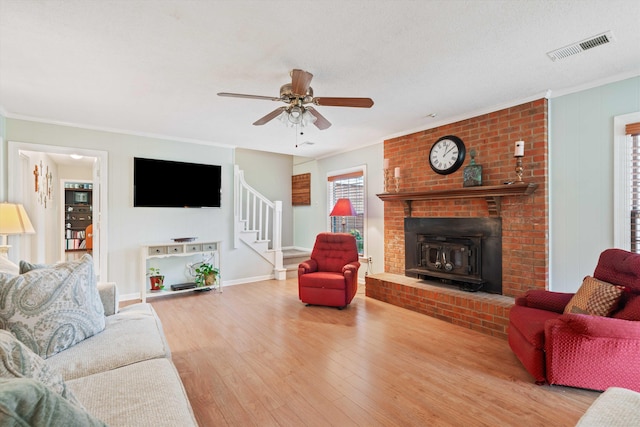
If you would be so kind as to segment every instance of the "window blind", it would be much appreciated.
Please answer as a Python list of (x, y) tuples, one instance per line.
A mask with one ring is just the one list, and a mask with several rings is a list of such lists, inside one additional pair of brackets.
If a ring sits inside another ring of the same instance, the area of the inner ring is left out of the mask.
[(626, 125), (627, 142), (627, 154), (626, 158), (628, 159), (627, 168), (630, 181), (629, 185), (630, 191), (629, 198), (631, 210), (630, 215), (630, 236), (631, 240), (630, 244), (631, 252), (640, 253), (640, 122), (637, 123), (631, 123)]

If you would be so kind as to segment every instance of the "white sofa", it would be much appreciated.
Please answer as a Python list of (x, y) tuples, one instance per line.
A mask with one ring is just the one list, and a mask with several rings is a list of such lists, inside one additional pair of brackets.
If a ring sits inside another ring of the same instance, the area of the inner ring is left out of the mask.
[(46, 359), (47, 364), (62, 374), (64, 380), (80, 402), (90, 413), (110, 426), (197, 426), (186, 392), (171, 358), (170, 350), (165, 338), (160, 320), (149, 303), (137, 303), (118, 310), (117, 294), (115, 284), (98, 285), (105, 310), (106, 326), (102, 332)]
[[(17, 276), (0, 274), (0, 385), (10, 388), (0, 390), (0, 425), (39, 425), (56, 426), (87, 425), (130, 426), (198, 426), (189, 401), (178, 373), (171, 359), (171, 354), (159, 318), (149, 303), (137, 303), (119, 309), (117, 288), (114, 283), (93, 284), (93, 304), (85, 300), (81, 305), (99, 305), (98, 298), (102, 303), (99, 320), (101, 324), (104, 318), (104, 328), (98, 332), (51, 354), (41, 355), (43, 347), (35, 344), (22, 334), (15, 320), (11, 300), (15, 300), (26, 286), (14, 280)], [(36, 407), (49, 398), (36, 397), (21, 389), (23, 383), (41, 393), (43, 389), (62, 402), (42, 409)], [(11, 399), (7, 396), (14, 391), (10, 387), (19, 388), (19, 399)], [(97, 420), (85, 421), (83, 410)], [(60, 411), (60, 405), (71, 406), (71, 412)], [(13, 295), (8, 299), (7, 289), (12, 286)], [(41, 288), (30, 285), (36, 292)], [(78, 265), (74, 265), (75, 271), (79, 271)], [(81, 412), (75, 416), (78, 406)]]
[(576, 425), (576, 427), (627, 427), (640, 426), (640, 393), (627, 389), (616, 387), (611, 387), (602, 393), (591, 405)]

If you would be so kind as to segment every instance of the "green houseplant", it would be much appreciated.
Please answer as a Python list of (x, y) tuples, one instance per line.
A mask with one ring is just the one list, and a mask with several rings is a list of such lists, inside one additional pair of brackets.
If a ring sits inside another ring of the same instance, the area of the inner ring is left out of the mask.
[(355, 237), (358, 251), (359, 255), (364, 253), (363, 246), (363, 241), (362, 236), (359, 230), (357, 229), (351, 229), (349, 233)]
[(164, 288), (163, 281), (164, 283), (164, 275), (160, 274), (160, 269), (155, 267), (150, 267), (148, 273), (150, 281), (150, 288), (152, 291), (156, 290), (160, 290)]
[(195, 269), (196, 276), (195, 277), (195, 282), (198, 287), (208, 286), (212, 286), (216, 283), (216, 279), (219, 273), (219, 270), (209, 263), (203, 263)]

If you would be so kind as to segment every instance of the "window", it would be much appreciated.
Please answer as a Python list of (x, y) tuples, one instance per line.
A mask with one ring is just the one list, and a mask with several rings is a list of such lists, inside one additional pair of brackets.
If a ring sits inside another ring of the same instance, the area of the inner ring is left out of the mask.
[(328, 179), (329, 211), (331, 211), (338, 199), (345, 198), (349, 199), (356, 213), (356, 217), (330, 217), (330, 232), (346, 232), (355, 236), (359, 254), (364, 256), (365, 226), (365, 166), (343, 171), (329, 173)]
[(629, 192), (628, 196), (630, 205), (630, 251), (640, 253), (640, 122), (626, 125), (626, 138), (627, 158), (628, 184)]
[(614, 246), (634, 252), (640, 253), (640, 112), (614, 117), (614, 180), (613, 184), (614, 208)]

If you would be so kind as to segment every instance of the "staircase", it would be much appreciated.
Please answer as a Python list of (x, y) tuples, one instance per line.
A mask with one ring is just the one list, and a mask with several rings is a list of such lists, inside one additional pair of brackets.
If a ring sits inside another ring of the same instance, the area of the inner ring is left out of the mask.
[(297, 277), (298, 266), (301, 262), (305, 261), (310, 258), (311, 252), (307, 250), (303, 250), (295, 248), (287, 248), (283, 250), (283, 263), (286, 270), (286, 278), (288, 279)]
[(285, 280), (287, 275), (283, 262), (283, 253), (281, 244), (282, 222), (282, 201), (272, 202), (255, 190), (245, 182), (244, 174), (236, 164), (234, 170), (234, 248), (244, 243), (273, 265), (274, 279), (279, 280)]

